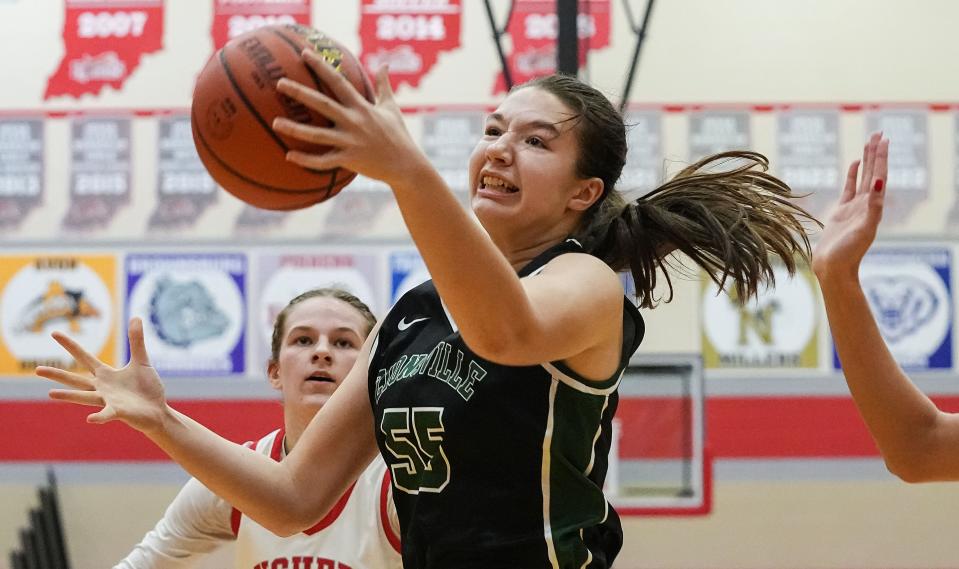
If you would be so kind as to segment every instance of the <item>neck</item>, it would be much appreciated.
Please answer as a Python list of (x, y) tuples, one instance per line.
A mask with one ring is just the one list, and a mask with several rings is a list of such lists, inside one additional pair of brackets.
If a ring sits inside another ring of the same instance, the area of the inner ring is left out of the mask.
[(293, 449), (315, 413), (310, 413), (308, 417), (297, 417), (290, 409), (284, 409), (285, 448), (287, 454)]
[(524, 235), (521, 239), (514, 236), (490, 235), (497, 248), (501, 251), (515, 271), (519, 270), (543, 252), (566, 239), (570, 233), (563, 227), (533, 235)]

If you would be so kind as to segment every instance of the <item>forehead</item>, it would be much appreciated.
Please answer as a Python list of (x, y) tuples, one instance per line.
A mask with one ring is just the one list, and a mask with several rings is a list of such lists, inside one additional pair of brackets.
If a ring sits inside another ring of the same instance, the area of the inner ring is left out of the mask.
[(536, 87), (526, 87), (513, 92), (500, 104), (491, 116), (493, 118), (499, 118), (511, 123), (526, 124), (545, 123), (554, 125), (559, 131), (563, 132), (573, 127), (575, 121), (568, 120), (574, 117), (574, 112), (552, 93)]
[(294, 305), (287, 314), (286, 329), (291, 330), (296, 327), (308, 327), (319, 329), (346, 327), (354, 328), (358, 333), (366, 328), (366, 319), (359, 311), (344, 301), (335, 298), (325, 297), (313, 297)]

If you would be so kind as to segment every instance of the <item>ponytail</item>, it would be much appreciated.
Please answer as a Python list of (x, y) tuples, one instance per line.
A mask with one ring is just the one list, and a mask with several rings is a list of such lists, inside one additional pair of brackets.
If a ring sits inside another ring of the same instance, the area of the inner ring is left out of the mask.
[[(652, 307), (659, 301), (654, 296), (658, 270), (662, 271), (669, 289), (664, 302), (672, 300), (673, 292), (669, 269), (676, 267), (669, 257), (676, 251), (681, 252), (702, 268), (723, 291), (727, 289), (727, 279), (733, 279), (737, 298), (743, 302), (756, 295), (761, 285), (775, 283), (773, 257), (779, 257), (791, 276), (795, 273), (798, 257), (808, 263), (810, 256), (810, 245), (802, 220), (809, 220), (821, 226), (808, 212), (790, 201), (796, 197), (785, 183), (768, 173), (768, 160), (761, 154), (749, 151), (730, 151), (706, 157), (684, 169), (668, 182), (628, 205), (618, 192), (612, 191), (598, 206), (580, 236), (586, 248), (617, 271), (630, 270), (635, 283), (637, 298), (641, 307)], [(736, 168), (713, 172), (709, 168), (738, 161)]]

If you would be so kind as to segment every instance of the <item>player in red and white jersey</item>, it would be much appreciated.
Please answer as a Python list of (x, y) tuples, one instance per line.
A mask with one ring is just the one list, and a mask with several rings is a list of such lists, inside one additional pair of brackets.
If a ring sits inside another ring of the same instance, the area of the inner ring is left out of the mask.
[[(324, 518), (306, 531), (287, 537), (279, 537), (244, 515), (193, 478), (184, 486), (159, 522), (115, 569), (182, 569), (197, 566), (204, 555), (229, 542), (236, 540), (236, 569), (399, 569), (401, 564), (398, 523), (392, 501), (389, 475), (384, 462), (377, 456)], [(283, 393), (284, 427), (248, 444), (254, 451), (280, 461), (291, 451), (308, 423), (345, 377), (376, 320), (367, 306), (355, 297), (339, 289), (314, 289), (295, 298), (276, 316), (268, 374), (271, 384)]]

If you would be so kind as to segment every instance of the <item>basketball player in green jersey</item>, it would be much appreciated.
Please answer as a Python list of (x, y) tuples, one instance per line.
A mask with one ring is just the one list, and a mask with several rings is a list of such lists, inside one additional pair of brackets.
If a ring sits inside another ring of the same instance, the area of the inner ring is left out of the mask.
[(89, 421), (121, 420), (144, 433), (198, 479), (259, 523), (283, 535), (297, 532), (321, 518), (377, 451), (392, 470), (406, 568), (610, 567), (623, 539), (615, 515), (601, 494), (618, 381), (644, 330), (639, 314), (626, 299), (617, 271), (631, 270), (642, 307), (653, 307), (658, 274), (673, 251), (682, 251), (722, 286), (734, 281), (740, 299), (747, 299), (772, 278), (776, 256), (792, 271), (798, 257), (808, 256), (808, 243), (788, 186), (766, 173), (766, 158), (751, 152), (728, 153), (699, 161), (638, 201), (628, 204), (614, 188), (626, 159), (626, 134), (622, 117), (601, 93), (576, 79), (557, 74), (515, 88), (489, 117), (469, 163), (471, 206), (479, 224), (463, 208), (407, 132), (384, 69), (379, 73), (377, 102), (371, 104), (314, 54), (303, 57), (336, 98), (283, 79), (278, 90), (329, 117), (336, 128), (316, 128), (279, 119), (273, 127), (283, 135), (334, 148), (320, 156), (291, 151), (287, 159), (310, 169), (345, 167), (388, 184), (433, 280), (405, 295), (372, 333), (349, 376), (309, 426), (293, 452), (279, 464), (224, 440), (167, 406), (159, 379), (149, 366), (138, 325), (131, 326), (132, 364), (119, 370), (107, 368), (62, 334), (55, 338), (94, 374), (94, 378), (43, 367), (37, 373), (75, 388), (51, 392), (54, 398), (100, 407)]

